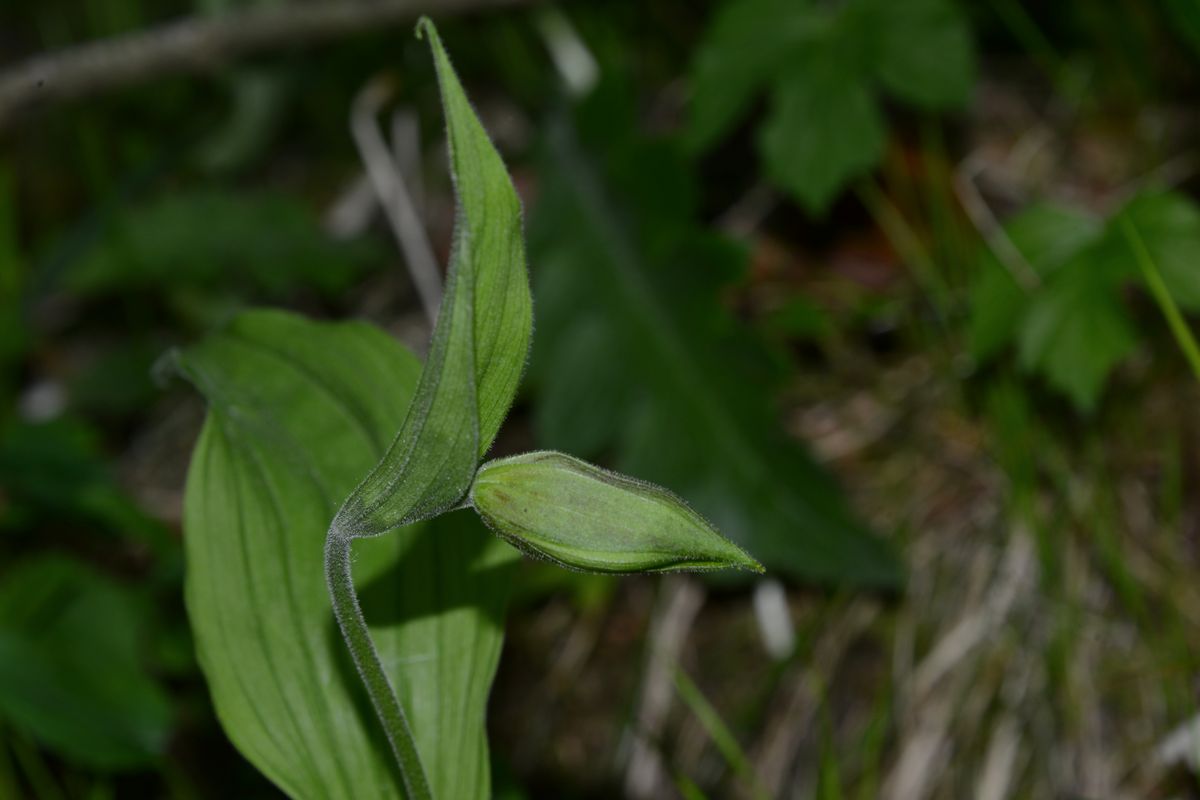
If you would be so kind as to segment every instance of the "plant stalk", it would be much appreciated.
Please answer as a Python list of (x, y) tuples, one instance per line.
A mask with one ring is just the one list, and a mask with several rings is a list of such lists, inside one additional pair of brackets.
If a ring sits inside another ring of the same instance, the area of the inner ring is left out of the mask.
[(1127, 216), (1122, 218), (1122, 226), (1127, 239), (1141, 268), (1147, 284), (1167, 322), (1196, 379), (1200, 381), (1200, 348), (1177, 305), (1171, 295), (1144, 241), (1133, 222)]
[(333, 526), (328, 533), (325, 551), (326, 576), (334, 613), (344, 640), (349, 650), (397, 761), (408, 800), (432, 800), (432, 795), (405, 712), (387, 675), (375, 647), (353, 585), (351, 553), (352, 538)]

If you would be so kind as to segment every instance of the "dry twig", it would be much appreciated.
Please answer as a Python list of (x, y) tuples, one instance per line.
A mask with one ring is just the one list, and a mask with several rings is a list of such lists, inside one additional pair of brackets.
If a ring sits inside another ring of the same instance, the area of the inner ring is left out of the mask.
[(333, 2), (292, 3), (277, 7), (255, 9), (212, 17), (191, 17), (160, 26), (37, 56), (0, 73), (0, 130), (6, 127), (29, 109), (118, 89), (170, 75), (211, 71), (249, 54), (324, 41), (387, 26), (412, 22), (423, 14), (452, 15), (528, 4), (534, 0), (337, 0)]

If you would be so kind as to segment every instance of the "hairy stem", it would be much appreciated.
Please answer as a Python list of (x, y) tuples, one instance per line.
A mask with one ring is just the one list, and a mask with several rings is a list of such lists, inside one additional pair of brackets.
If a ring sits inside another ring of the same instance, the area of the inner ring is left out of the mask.
[(353, 585), (351, 554), (352, 539), (335, 527), (330, 529), (326, 542), (325, 555), (326, 576), (334, 613), (345, 641), (398, 763), (406, 794), (409, 800), (431, 800), (432, 795), (406, 715), (384, 669), (371, 637)]

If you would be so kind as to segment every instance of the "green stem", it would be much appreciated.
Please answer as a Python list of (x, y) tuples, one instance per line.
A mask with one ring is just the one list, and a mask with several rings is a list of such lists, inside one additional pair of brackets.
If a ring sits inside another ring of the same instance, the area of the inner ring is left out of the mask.
[(1136, 227), (1126, 215), (1122, 220), (1123, 230), (1143, 273), (1148, 287), (1155, 298), (1180, 348), (1187, 360), (1196, 379), (1200, 381), (1200, 348), (1161, 276), (1147, 247)]
[(695, 715), (733, 771), (749, 784), (750, 794), (758, 800), (769, 797), (769, 794), (761, 784), (741, 746), (720, 715), (682, 668), (676, 665), (674, 673), (675, 687), (680, 697)]
[(330, 529), (326, 540), (325, 557), (326, 576), (334, 613), (342, 634), (397, 760), (408, 800), (431, 800), (432, 795), (406, 715), (386, 673), (373, 642), (353, 585), (351, 551), (352, 538), (335, 528)]

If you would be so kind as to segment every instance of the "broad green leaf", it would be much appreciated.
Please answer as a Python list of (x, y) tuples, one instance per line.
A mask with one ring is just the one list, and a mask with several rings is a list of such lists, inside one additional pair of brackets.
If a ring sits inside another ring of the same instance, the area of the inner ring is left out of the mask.
[(377, 535), (395, 527), (432, 516), (459, 503), (468, 490), (479, 458), (488, 450), (512, 402), (525, 363), (532, 327), (532, 307), (526, 271), (520, 202), (501, 159), (473, 111), (431, 23), (425, 20), (418, 28), (430, 41), (438, 74), (447, 123), (451, 168), (459, 204), (453, 251), (444, 297), (429, 356), (408, 415), (384, 458), (345, 503), (333, 525), (342, 532), (354, 536)]
[(1105, 381), (1112, 368), (1133, 349), (1136, 339), (1127, 315), (1121, 304), (1117, 283), (1104, 273), (1104, 265), (1086, 252), (1081, 257), (1063, 266), (1033, 300), (1021, 327), (1019, 342), (1020, 363), (1024, 370), (1038, 372), (1052, 386), (1068, 395), (1079, 409), (1087, 411), (1094, 409)]
[(870, 52), (876, 77), (891, 94), (914, 105), (936, 110), (963, 106), (975, 81), (975, 62), (970, 29), (966, 19), (951, 0), (864, 0), (862, 15), (872, 45)]
[[(772, 360), (720, 304), (717, 293), (742, 264), (741, 251), (704, 233), (695, 225), (690, 183), (670, 175), (688, 175), (678, 152), (659, 146), (648, 148), (630, 131), (607, 140), (602, 167), (611, 184), (604, 184), (564, 123), (552, 129), (541, 174), (542, 186), (531, 232), (539, 307), (539, 336), (535, 343), (532, 369), (538, 395), (551, 401), (534, 405), (540, 444), (590, 458), (609, 456), (619, 471), (673, 489), (721, 531), (772, 569), (809, 580), (895, 586), (901, 574), (890, 550), (853, 519), (832, 480), (774, 424)], [(683, 198), (667, 204), (640, 203), (639, 195), (660, 193), (645, 182), (684, 186)], [(646, 152), (654, 153), (655, 169), (646, 169)], [(603, 397), (577, 406), (570, 398)]]
[[(1102, 221), (1084, 212), (1058, 206), (1044, 204), (1032, 206), (1005, 224), (1004, 234), (1023, 258), (1025, 263), (1039, 281), (1047, 279), (1067, 261), (1100, 238), (1103, 230)], [(971, 355), (980, 362), (991, 358), (1012, 342), (1035, 289), (1021, 287), (1010, 270), (1021, 266), (1005, 266), (990, 248), (984, 247), (971, 292), (971, 313), (968, 332)]]
[(806, 0), (743, 0), (725, 4), (715, 16), (696, 52), (691, 81), (692, 101), (688, 142), (694, 150), (704, 149), (723, 135), (792, 56), (825, 31), (830, 23), (830, 16), (815, 8)]
[[(327, 525), (340, 501), (381, 457), (417, 386), (420, 362), (383, 333), (364, 324), (316, 324), (282, 312), (252, 312), (238, 317), (229, 328), (179, 355), (179, 366), (209, 399), (210, 409), (189, 473), (185, 503), (186, 599), (200, 660), (222, 724), (238, 748), (285, 792), (298, 799), (396, 796), (400, 791), (393, 760), (333, 621), (322, 561)], [(408, 714), (429, 780), (437, 797), (486, 797), (489, 779), (484, 723), (486, 698), (499, 656), (509, 563), (516, 554), (462, 513), (355, 543), (355, 576), (373, 637)]]
[(145, 766), (162, 756), (170, 729), (171, 715), (167, 696), (145, 668), (142, 661), (147, 614), (125, 587), (80, 563), (61, 556), (45, 556), (10, 566), (0, 577), (0, 718), (73, 761), (100, 769), (121, 769)]
[(519, 549), (569, 568), (602, 573), (623, 573), (686, 570), (694, 571), (737, 567), (762, 572), (761, 566), (675, 495), (663, 488), (607, 471), (559, 452), (534, 452), (488, 462), (479, 468), (470, 495), (473, 507), (496, 533)]
[(867, 84), (847, 76), (842, 62), (831, 48), (822, 48), (789, 69), (774, 86), (772, 112), (760, 131), (760, 143), (767, 171), (776, 182), (795, 196), (811, 214), (823, 213), (848, 182), (870, 171), (882, 156), (886, 140), (886, 131), (877, 104)]

